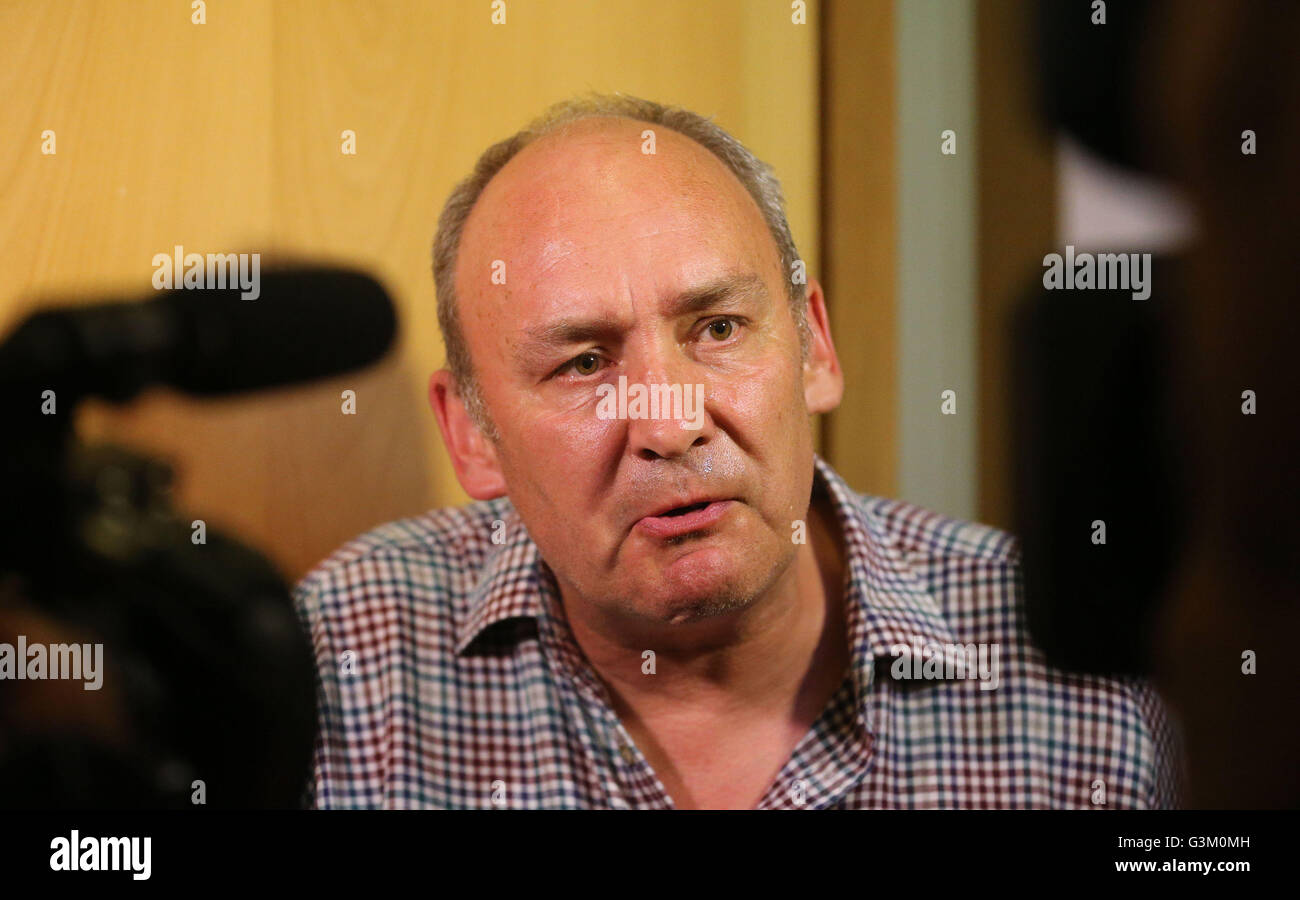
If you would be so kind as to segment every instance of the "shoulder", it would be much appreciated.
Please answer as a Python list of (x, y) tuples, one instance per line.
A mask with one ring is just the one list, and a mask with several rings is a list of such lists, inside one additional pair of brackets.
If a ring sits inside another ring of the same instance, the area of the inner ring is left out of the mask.
[[(1176, 806), (1181, 796), (1182, 761), (1181, 738), (1158, 693), (1144, 678), (1064, 671), (1047, 660), (1034, 639), (1026, 616), (1020, 542), (1015, 536), (1000, 528), (946, 516), (906, 501), (859, 494), (860, 509), (931, 598), (957, 643), (997, 646), (1002, 670), (1000, 688), (980, 700), (1014, 726), (1007, 740), (1022, 742), (1028, 753), (1045, 741), (1063, 741), (1084, 763), (1075, 781), (1090, 773), (1104, 780), (1112, 794), (1108, 805), (1148, 807)], [(1082, 788), (1050, 799), (1050, 805), (1069, 805), (1092, 794)], [(1053, 772), (1049, 783), (1056, 785), (1064, 773)]]
[(492, 540), (496, 525), (515, 515), (509, 501), (504, 499), (471, 503), (465, 506), (441, 508), (380, 525), (340, 546), (303, 577), (294, 590), (300, 604), (313, 598), (322, 603), (332, 595), (354, 594), (367, 588), (382, 592), (403, 589), (457, 593), (470, 588), (497, 547)]
[(896, 545), (908, 557), (954, 558), (996, 565), (1018, 566), (1020, 562), (1020, 544), (1011, 533), (992, 526), (946, 516), (907, 501), (858, 494), (860, 507), (866, 514), (876, 517), (887, 534), (896, 541)]

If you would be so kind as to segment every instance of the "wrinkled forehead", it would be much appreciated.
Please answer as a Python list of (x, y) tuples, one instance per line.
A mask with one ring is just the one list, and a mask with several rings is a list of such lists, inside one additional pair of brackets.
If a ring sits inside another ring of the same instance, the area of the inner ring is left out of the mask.
[[(563, 132), (541, 138), (517, 154), (487, 185), (465, 225), (456, 266), (457, 291), (468, 340), (475, 323), (489, 323), (499, 335), (509, 322), (525, 325), (591, 301), (615, 303), (631, 299), (652, 304), (726, 272), (745, 269), (780, 278), (779, 254), (756, 203), (729, 169), (707, 149), (670, 129), (628, 119), (602, 118), (579, 121)], [(648, 153), (648, 130), (653, 131), (654, 153)]]

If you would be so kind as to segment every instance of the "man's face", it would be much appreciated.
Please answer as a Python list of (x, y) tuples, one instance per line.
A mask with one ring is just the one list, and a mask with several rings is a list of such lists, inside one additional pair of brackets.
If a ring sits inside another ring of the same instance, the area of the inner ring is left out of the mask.
[[(810, 390), (811, 369), (805, 365), (778, 252), (758, 208), (737, 179), (704, 148), (668, 129), (656, 128), (657, 153), (642, 153), (645, 123), (606, 118), (581, 121), (566, 134), (547, 136), (524, 149), (489, 183), (465, 225), (456, 272), (462, 324), (485, 404), (500, 437), (487, 451), (523, 521), (564, 590), (613, 615), (677, 624), (745, 606), (769, 588), (794, 557), (793, 523), (807, 515), (813, 475), (808, 401), (830, 409), (826, 385)], [(602, 395), (617, 388), (622, 375), (631, 397), (639, 385), (679, 385), (688, 399), (702, 386), (703, 411), (684, 407), (676, 418), (603, 418)]]

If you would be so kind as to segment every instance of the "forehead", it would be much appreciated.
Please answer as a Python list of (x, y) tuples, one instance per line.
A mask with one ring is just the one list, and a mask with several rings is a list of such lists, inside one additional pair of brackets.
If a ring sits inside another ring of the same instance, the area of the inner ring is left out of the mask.
[[(485, 187), (463, 231), (456, 272), (461, 317), (470, 332), (474, 320), (491, 321), (499, 334), (507, 308), (512, 322), (564, 313), (596, 296), (614, 304), (620, 300), (657, 300), (741, 267), (753, 270), (775, 265), (778, 254), (757, 205), (731, 171), (707, 149), (670, 129), (617, 117), (581, 120), (564, 131), (538, 139), (515, 156)], [(643, 153), (645, 130), (654, 130), (655, 154)], [(493, 264), (504, 265), (505, 285), (493, 284)]]

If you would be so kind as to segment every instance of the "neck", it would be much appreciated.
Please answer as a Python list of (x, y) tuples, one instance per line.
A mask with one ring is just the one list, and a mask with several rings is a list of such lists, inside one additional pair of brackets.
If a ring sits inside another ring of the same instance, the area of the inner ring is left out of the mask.
[[(691, 624), (629, 629), (586, 614), (584, 605), (565, 603), (575, 638), (598, 675), (611, 690), (620, 713), (631, 710), (641, 719), (663, 716), (736, 715), (759, 717), (783, 712), (803, 718), (809, 709), (815, 715), (842, 679), (849, 661), (844, 604), (844, 552), (840, 530), (828, 497), (818, 491), (809, 510), (809, 542), (798, 546), (793, 561), (762, 596), (741, 610)], [(655, 650), (655, 675), (643, 673), (643, 651)]]

